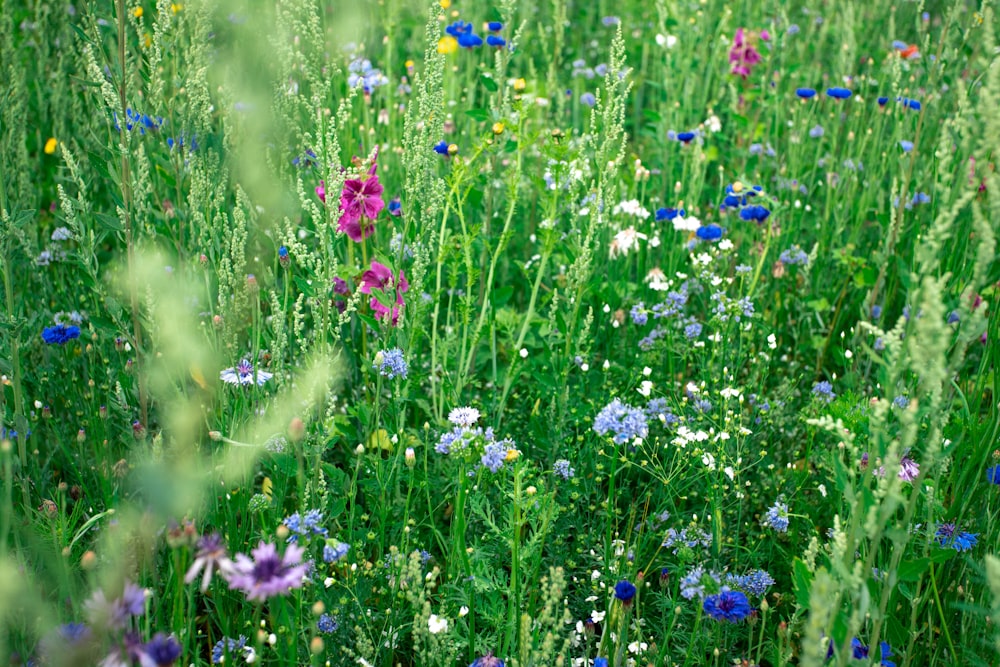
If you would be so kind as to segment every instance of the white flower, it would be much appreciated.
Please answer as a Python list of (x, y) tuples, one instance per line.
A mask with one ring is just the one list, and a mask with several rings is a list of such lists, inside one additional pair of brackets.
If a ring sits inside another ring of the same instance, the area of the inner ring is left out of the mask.
[(721, 131), (721, 122), (717, 115), (712, 114), (705, 122), (706, 127), (713, 133), (717, 133)]
[(656, 44), (660, 46), (669, 49), (671, 49), (677, 44), (678, 40), (676, 36), (670, 35), (657, 34), (655, 37)]
[(460, 609), (459, 612), (459, 617), (463, 617), (469, 613), (469, 609), (468, 607), (463, 605)]
[(728, 467), (724, 468), (724, 473), (728, 476), (730, 480), (734, 480), (735, 474), (734, 468), (730, 466), (726, 466)]
[(480, 412), (474, 408), (466, 406), (451, 410), (448, 417), (449, 422), (457, 426), (462, 426), (469, 427), (475, 424), (480, 417)]
[(647, 240), (647, 236), (637, 231), (634, 227), (630, 227), (619, 232), (615, 236), (609, 249), (609, 254), (611, 258), (615, 258), (618, 254), (627, 255), (629, 251), (638, 246), (638, 239)]
[(604, 611), (592, 610), (590, 617), (596, 623), (602, 622), (605, 618), (606, 612)]
[(437, 634), (447, 630), (448, 626), (448, 622), (446, 618), (439, 617), (435, 614), (431, 614), (428, 620), (428, 629), (431, 634)]
[(701, 220), (694, 216), (681, 216), (679, 215), (672, 220), (675, 231), (696, 232), (701, 226)]
[(715, 470), (715, 457), (710, 453), (707, 452), (703, 454), (702, 459), (703, 464), (710, 470)]

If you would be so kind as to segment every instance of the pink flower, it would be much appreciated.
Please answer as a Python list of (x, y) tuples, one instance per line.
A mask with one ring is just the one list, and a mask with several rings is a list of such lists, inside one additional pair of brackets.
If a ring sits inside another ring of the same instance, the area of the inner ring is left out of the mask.
[(316, 194), (319, 199), (324, 203), (326, 202), (325, 181), (321, 181), (319, 185), (315, 189)]
[(732, 66), (731, 73), (746, 78), (750, 75), (753, 66), (761, 61), (761, 56), (755, 48), (756, 36), (752, 33), (745, 33), (742, 27), (735, 32), (733, 44), (729, 53), (729, 61)]
[[(409, 285), (402, 271), (399, 272), (398, 280), (395, 279), (392, 270), (388, 267), (378, 262), (373, 260), (370, 269), (364, 272), (361, 279), (360, 291), (365, 294), (371, 294), (370, 306), (378, 318), (391, 317), (391, 321), (394, 327), (398, 322), (400, 309), (404, 304), (403, 294), (408, 291)], [(390, 298), (395, 294), (395, 305), (391, 308), (378, 299), (378, 294), (372, 294), (373, 289)]]

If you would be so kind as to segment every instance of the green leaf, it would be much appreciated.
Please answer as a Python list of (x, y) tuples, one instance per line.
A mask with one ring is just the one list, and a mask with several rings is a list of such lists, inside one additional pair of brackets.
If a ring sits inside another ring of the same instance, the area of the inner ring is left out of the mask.
[(311, 281), (304, 276), (300, 275), (295, 275), (293, 279), (296, 285), (302, 293), (311, 298), (316, 295), (316, 291)]
[(117, 217), (107, 213), (97, 212), (99, 213), (95, 213), (95, 218), (101, 226), (111, 231), (118, 232), (123, 231), (123, 227), (120, 221)]
[(491, 120), (491, 115), (489, 111), (485, 109), (470, 109), (465, 111), (465, 115), (477, 121), (481, 122), (485, 122)]
[(480, 83), (490, 92), (498, 92), (499, 87), (495, 80), (490, 76), (483, 73), (480, 77)]
[(811, 585), (813, 578), (813, 573), (809, 571), (808, 567), (803, 560), (796, 558), (793, 564), (793, 578), (796, 600), (800, 608), (808, 609), (809, 607)]

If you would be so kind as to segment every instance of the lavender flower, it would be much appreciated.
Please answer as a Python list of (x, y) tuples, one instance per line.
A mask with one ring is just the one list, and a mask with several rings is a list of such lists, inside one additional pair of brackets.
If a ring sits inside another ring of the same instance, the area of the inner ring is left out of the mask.
[(323, 553), (323, 559), (325, 563), (334, 563), (346, 557), (350, 549), (350, 545), (344, 542), (328, 543), (324, 546)]
[(497, 473), (503, 465), (507, 457), (509, 441), (505, 440), (504, 441), (489, 443), (485, 447), (484, 453), (481, 458), (481, 463), (493, 473)]
[(206, 592), (214, 571), (217, 567), (222, 571), (232, 565), (227, 554), (226, 546), (218, 532), (208, 535), (202, 536), (197, 543), (198, 548), (195, 559), (185, 576), (184, 580), (186, 584), (190, 584), (197, 577), (199, 572), (204, 570), (201, 586), (201, 591)]
[(574, 477), (575, 471), (571, 466), (569, 461), (565, 459), (558, 459), (553, 465), (553, 472), (565, 480), (568, 480)]
[(324, 613), (320, 617), (317, 621), (316, 625), (318, 631), (324, 634), (332, 634), (339, 628), (339, 624), (336, 619), (329, 615)]
[(247, 638), (241, 635), (238, 639), (234, 639), (226, 637), (216, 643), (212, 652), (212, 664), (223, 664), (226, 658), (241, 655), (247, 663), (255, 661), (255, 652), (252, 647), (246, 646)]
[(831, 383), (827, 381), (822, 381), (815, 384), (812, 389), (812, 394), (827, 403), (832, 402), (836, 397)]
[(750, 572), (744, 575), (738, 575), (730, 574), (726, 576), (727, 583), (736, 588), (740, 589), (746, 593), (760, 597), (764, 595), (770, 587), (775, 584), (775, 580), (766, 571), (758, 569)]
[(787, 532), (789, 526), (788, 507), (784, 502), (777, 501), (767, 512), (763, 521), (764, 526), (769, 526), (775, 530), (782, 533)]
[(261, 541), (256, 549), (252, 550), (253, 559), (243, 554), (237, 554), (232, 566), (224, 573), (229, 583), (231, 589), (239, 589), (245, 592), (248, 600), (265, 600), (271, 597), (285, 594), (293, 588), (300, 588), (303, 584), (308, 565), (301, 563), (304, 549), (294, 544), (288, 546), (283, 557), (278, 555), (276, 545)]

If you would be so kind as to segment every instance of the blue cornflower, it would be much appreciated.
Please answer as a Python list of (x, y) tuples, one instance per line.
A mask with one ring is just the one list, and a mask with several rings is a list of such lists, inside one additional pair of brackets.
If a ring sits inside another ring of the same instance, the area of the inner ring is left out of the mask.
[(434, 151), (439, 154), (447, 156), (449, 154), (448, 145), (447, 141), (443, 140), (438, 143), (434, 145)]
[(776, 501), (774, 505), (768, 510), (762, 523), (779, 532), (787, 532), (789, 526), (788, 507), (786, 503)]
[(1000, 465), (988, 467), (986, 471), (988, 481), (996, 485), (1000, 485)]
[(851, 97), (852, 93), (849, 89), (841, 87), (832, 87), (827, 89), (826, 94), (830, 97), (837, 99), (846, 99)]
[(818, 124), (809, 130), (809, 136), (812, 138), (821, 138), (825, 132), (822, 126)]
[(586, 92), (581, 95), (579, 99), (580, 103), (586, 106), (590, 107), (594, 107), (596, 104), (596, 99), (594, 95), (590, 92)]
[(798, 97), (804, 99), (809, 99), (813, 97), (817, 94), (817, 90), (810, 88), (797, 88), (795, 92)]
[(831, 383), (827, 381), (822, 381), (815, 384), (812, 389), (812, 394), (828, 403), (832, 402), (836, 397)]
[(949, 314), (946, 321), (947, 324), (954, 324), (960, 322), (960, 313), (956, 310), (952, 310)]
[(939, 526), (935, 536), (941, 546), (953, 548), (960, 552), (972, 549), (977, 543), (978, 534), (974, 534), (958, 530), (955, 523), (947, 523)]
[(636, 586), (627, 580), (623, 579), (615, 584), (614, 591), (615, 598), (621, 601), (626, 606), (631, 605), (637, 592)]
[(500, 22), (492, 21), (487, 24), (488, 30), (492, 32), (500, 32), (503, 28), (503, 24)]
[(897, 97), (896, 101), (902, 104), (906, 107), (912, 110), (916, 111), (920, 111), (922, 107), (921, 103), (918, 101), (913, 99), (901, 97)]
[(711, 595), (706, 597), (703, 604), (703, 609), (706, 614), (719, 621), (724, 620), (735, 623), (749, 616), (752, 610), (745, 594), (740, 591), (724, 590), (716, 595)]
[(592, 429), (600, 435), (604, 435), (610, 432), (614, 433), (613, 440), (618, 444), (637, 438), (645, 438), (648, 434), (648, 427), (645, 413), (640, 409), (624, 404), (616, 398), (604, 408), (600, 412), (596, 417)]
[(387, 204), (387, 209), (390, 215), (397, 216), (397, 217), (402, 215), (402, 211), (401, 202), (399, 197), (395, 197)]
[(318, 631), (324, 634), (332, 634), (338, 629), (339, 625), (336, 619), (325, 613), (320, 616), (316, 623)]
[(691, 142), (696, 136), (696, 133), (691, 131), (685, 131), (676, 134), (676, 139), (681, 142), (686, 144)]
[(913, 142), (906, 140), (900, 140), (899, 144), (903, 151), (907, 153), (911, 152), (913, 150), (914, 146)]
[(373, 366), (381, 375), (390, 379), (398, 378), (406, 379), (408, 370), (408, 366), (402, 352), (399, 348), (394, 348), (383, 351), (376, 355)]
[(746, 221), (754, 221), (760, 223), (767, 219), (770, 215), (770, 211), (762, 205), (755, 204), (753, 205), (746, 206), (740, 210), (740, 218)]
[(473, 32), (464, 32), (457, 37), (458, 43), (461, 47), (471, 49), (482, 45), (484, 40)]
[(80, 328), (77, 326), (68, 326), (61, 324), (50, 327), (44, 328), (41, 335), (44, 342), (48, 344), (58, 344), (62, 345), (70, 340), (78, 338), (80, 334)]
[(882, 307), (876, 304), (871, 307), (871, 315), (872, 319), (877, 320), (879, 319), (882, 313)]
[[(863, 660), (869, 658), (869, 648), (861, 642), (858, 638), (854, 637), (851, 642), (852, 650), (852, 657), (856, 660)], [(881, 667), (896, 667), (894, 662), (888, 660), (893, 654), (890, 645), (886, 642), (880, 642), (880, 648), (881, 652), (880, 663)]]
[(696, 233), (697, 237), (706, 241), (714, 241), (719, 239), (723, 234), (723, 230), (719, 225), (713, 224), (710, 224), (699, 227)]
[(684, 217), (686, 213), (685, 209), (680, 209), (669, 207), (665, 208), (656, 209), (655, 216), (655, 220), (658, 222), (667, 221), (671, 221), (678, 217)]
[(488, 35), (486, 39), (486, 43), (490, 46), (498, 48), (506, 46), (506, 40), (500, 36), (492, 35)]
[(167, 667), (175, 664), (182, 652), (182, 648), (177, 639), (173, 635), (169, 636), (162, 633), (156, 633), (142, 648), (142, 653), (151, 660), (153, 665)]
[(574, 477), (575, 471), (568, 460), (564, 459), (558, 459), (553, 465), (553, 472), (565, 480), (568, 480)]
[(602, 657), (596, 657), (593, 663), (593, 667), (609, 667), (609, 662), (608, 658)]
[(887, 103), (888, 101), (888, 97), (878, 97), (877, 99), (877, 103), (880, 107), (884, 107)]

